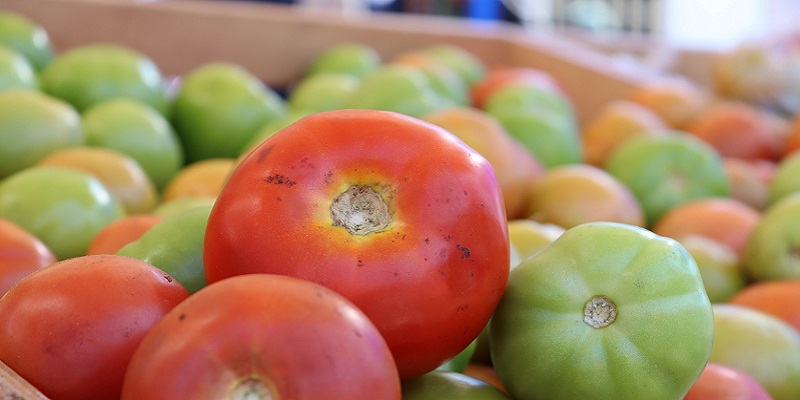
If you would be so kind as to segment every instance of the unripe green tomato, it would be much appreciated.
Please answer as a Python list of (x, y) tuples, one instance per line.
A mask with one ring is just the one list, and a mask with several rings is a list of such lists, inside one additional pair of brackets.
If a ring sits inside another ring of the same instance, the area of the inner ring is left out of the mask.
[(0, 181), (0, 218), (9, 219), (30, 232), (47, 245), (60, 260), (85, 255), (89, 245), (98, 232), (108, 224), (125, 215), (123, 206), (98, 179), (86, 172), (64, 167), (37, 166), (23, 170)]
[(710, 357), (714, 333), (712, 309), (696, 264), (687, 251), (676, 241), (635, 226), (608, 222), (591, 222), (569, 229), (548, 246), (524, 261), (511, 272), (507, 289), (491, 319), (490, 346), (494, 366), (503, 384), (514, 399), (673, 400), (682, 398), (699, 376)]
[(169, 216), (149, 229), (138, 239), (122, 247), (117, 254), (139, 259), (157, 267), (166, 272), (184, 286), (189, 292), (193, 293), (206, 286), (206, 282), (203, 267), (202, 247), (206, 225), (211, 209), (211, 205), (204, 205), (185, 210)]
[(65, 102), (35, 90), (13, 89), (0, 93), (0, 150), (0, 179), (34, 165), (40, 160), (52, 152), (64, 148), (84, 144), (85, 140), (81, 125), (80, 116), (75, 108)]

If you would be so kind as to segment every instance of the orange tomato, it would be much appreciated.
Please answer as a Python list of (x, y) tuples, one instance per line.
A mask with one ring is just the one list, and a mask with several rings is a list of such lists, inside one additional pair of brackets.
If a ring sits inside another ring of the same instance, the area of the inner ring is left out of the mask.
[(682, 236), (697, 235), (708, 237), (728, 246), (740, 256), (748, 238), (761, 216), (759, 211), (740, 201), (731, 198), (715, 197), (695, 200), (678, 205), (663, 215), (652, 227), (654, 233), (680, 240)]
[(31, 233), (11, 221), (4, 219), (0, 219), (0, 297), (5, 293), (16, 283), (31, 273), (56, 261), (55, 256), (47, 246)]
[(229, 175), (238, 161), (232, 158), (214, 158), (197, 161), (186, 166), (177, 172), (175, 176), (169, 181), (164, 190), (162, 196), (162, 202), (167, 202), (182, 197), (216, 197), (219, 193), (227, 180)]
[(670, 127), (677, 129), (684, 129), (697, 116), (701, 114), (709, 102), (709, 97), (707, 93), (700, 89), (698, 85), (684, 79), (665, 79), (645, 83), (637, 87), (629, 94), (628, 99), (651, 109), (657, 113)]
[(111, 223), (101, 230), (94, 238), (90, 244), (87, 251), (87, 255), (100, 254), (114, 254), (125, 245), (136, 240), (150, 228), (165, 218), (160, 215), (140, 214), (142, 215), (130, 215), (119, 219)]
[(723, 101), (710, 106), (687, 127), (687, 131), (714, 147), (723, 157), (733, 157), (751, 160), (758, 159), (774, 160), (779, 158), (782, 152), (782, 143), (781, 134), (768, 119), (765, 114), (754, 106), (744, 103), (729, 101)]
[(800, 279), (786, 279), (784, 280), (777, 280), (761, 281), (750, 284), (732, 296), (728, 301), (728, 303), (749, 307), (775, 316), (783, 320), (800, 331), (800, 295)]

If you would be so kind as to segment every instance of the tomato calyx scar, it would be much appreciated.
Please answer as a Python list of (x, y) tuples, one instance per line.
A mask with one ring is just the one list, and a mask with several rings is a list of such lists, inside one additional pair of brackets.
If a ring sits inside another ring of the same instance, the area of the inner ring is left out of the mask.
[(331, 215), (334, 226), (343, 226), (350, 234), (363, 236), (385, 229), (392, 220), (387, 205), (379, 194), (371, 186), (361, 185), (353, 185), (336, 197), (330, 207)]
[(611, 299), (603, 295), (595, 295), (585, 303), (583, 320), (585, 323), (593, 328), (598, 329), (604, 328), (614, 322), (617, 316), (617, 308)]
[(278, 396), (273, 391), (272, 385), (257, 375), (248, 375), (235, 381), (226, 398), (230, 400), (277, 400)]

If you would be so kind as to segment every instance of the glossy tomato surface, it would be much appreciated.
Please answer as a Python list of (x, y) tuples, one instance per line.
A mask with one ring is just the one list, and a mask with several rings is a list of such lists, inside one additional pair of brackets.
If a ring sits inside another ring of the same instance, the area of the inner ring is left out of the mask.
[(397, 113), (371, 110), (339, 110), (312, 114), (283, 129), (254, 149), (234, 170), (211, 211), (204, 244), (205, 271), (209, 284), (231, 276), (255, 272), (283, 274), (304, 278), (330, 287), (352, 301), (372, 319), (391, 347), (403, 380), (429, 372), (464, 349), (482, 330), (506, 287), (510, 254), (506, 218), (502, 196), (490, 164), (451, 133), (429, 123)]
[(400, 381), (392, 356), (381, 335), (365, 315), (342, 296), (322, 286), (306, 280), (274, 274), (249, 274), (226, 279), (205, 287), (177, 306), (147, 334), (132, 357), (126, 376), (121, 398), (125, 400), (196, 399), (249, 399), (334, 400), (367, 399), (400, 400)]
[(9, 220), (0, 218), (0, 297), (19, 281), (28, 275), (56, 261), (54, 254), (44, 243), (31, 233)]
[(170, 276), (150, 265), (129, 257), (113, 255), (92, 255), (72, 258), (52, 264), (31, 274), (12, 287), (0, 301), (0, 359), (43, 393), (51, 399), (119, 399), (124, 374), (131, 356), (147, 331), (173, 307), (189, 296), (188, 292)]

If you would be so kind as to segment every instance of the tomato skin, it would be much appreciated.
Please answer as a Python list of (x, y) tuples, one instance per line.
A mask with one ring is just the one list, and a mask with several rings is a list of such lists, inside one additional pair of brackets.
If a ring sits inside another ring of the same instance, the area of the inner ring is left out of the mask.
[(170, 309), (188, 296), (188, 292), (173, 279), (156, 268), (133, 258), (113, 255), (94, 255), (77, 257), (57, 262), (37, 271), (20, 281), (0, 299), (0, 359), (48, 397), (54, 399), (115, 399), (119, 397), (124, 373), (133, 352), (146, 332)]
[(697, 266), (690, 254), (675, 240), (658, 236), (641, 227), (611, 222), (590, 222), (569, 229), (551, 243), (513, 269), (506, 292), (492, 317), (489, 334), (493, 366), (512, 398), (523, 400), (602, 399), (625, 400), (667, 400), (681, 398), (701, 373), (711, 354), (714, 341), (714, 316)]
[(400, 381), (391, 353), (376, 328), (366, 316), (342, 296), (320, 285), (293, 277), (268, 274), (248, 274), (219, 281), (200, 290), (175, 308), (146, 335), (130, 362), (121, 396), (122, 400), (197, 399), (225, 398), (238, 381), (249, 378), (271, 394), (265, 398), (304, 400), (309, 399), (375, 399), (400, 400)]
[[(205, 273), (209, 283), (235, 275), (259, 272), (296, 276), (325, 285), (346, 296), (373, 320), (392, 350), (403, 380), (429, 372), (464, 349), (481, 331), (505, 289), (510, 253), (504, 204), (491, 165), (452, 134), (432, 124), (392, 112), (369, 110), (339, 110), (313, 114), (283, 129), (257, 147), (237, 166), (217, 199), (208, 222), (204, 246)], [(360, 185), (372, 187), (386, 205), (392, 221), (382, 230), (362, 236), (350, 234), (344, 227), (334, 225), (330, 208), (332, 201), (349, 188)]]
[(54, 254), (47, 246), (31, 233), (9, 220), (0, 218), (0, 297), (19, 281), (28, 275), (56, 261)]

